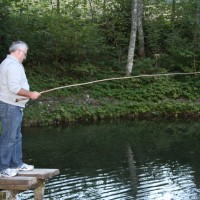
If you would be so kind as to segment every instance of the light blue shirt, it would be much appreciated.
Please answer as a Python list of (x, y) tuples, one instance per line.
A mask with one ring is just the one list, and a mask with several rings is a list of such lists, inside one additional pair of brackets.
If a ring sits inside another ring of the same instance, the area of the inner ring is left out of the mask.
[(24, 100), (22, 101), (16, 102), (16, 99), (24, 98), (24, 97), (17, 95), (21, 88), (26, 89), (24, 90), (29, 90), (29, 86), (28, 82), (23, 65), (13, 56), (11, 55), (7, 55), (7, 58), (3, 60), (3, 61), (0, 66), (0, 101), (2, 101), (9, 104), (17, 106), (24, 107), (28, 100)]

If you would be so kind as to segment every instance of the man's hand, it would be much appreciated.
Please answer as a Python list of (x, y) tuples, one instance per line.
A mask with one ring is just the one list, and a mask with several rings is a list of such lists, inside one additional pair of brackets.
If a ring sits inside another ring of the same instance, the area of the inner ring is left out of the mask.
[(30, 92), (30, 99), (35, 100), (39, 98), (40, 95), (41, 97), (41, 93), (34, 91), (35, 92)]

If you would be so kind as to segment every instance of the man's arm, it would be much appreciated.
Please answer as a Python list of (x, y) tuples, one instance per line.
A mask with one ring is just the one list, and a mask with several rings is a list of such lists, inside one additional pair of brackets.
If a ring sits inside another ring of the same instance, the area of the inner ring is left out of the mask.
[(26, 90), (22, 88), (21, 88), (19, 92), (16, 94), (18, 95), (26, 97), (30, 99), (34, 100), (38, 99), (41, 94), (38, 92), (34, 91), (34, 92)]

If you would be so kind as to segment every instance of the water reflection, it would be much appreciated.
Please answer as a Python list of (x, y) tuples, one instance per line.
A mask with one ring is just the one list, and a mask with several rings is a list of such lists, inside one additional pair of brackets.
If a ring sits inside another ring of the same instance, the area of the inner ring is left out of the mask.
[[(199, 155), (200, 127), (199, 123), (194, 123), (144, 122), (122, 122), (118, 123), (105, 123), (90, 125), (81, 125), (73, 127), (57, 128), (45, 128), (41, 129), (33, 128), (28, 128), (23, 130), (23, 142), (25, 155), (25, 159), (39, 168), (60, 168), (61, 174), (49, 180), (46, 185), (45, 194), (45, 200), (49, 199), (62, 200), (66, 199), (85, 200), (130, 200), (128, 199), (141, 200), (200, 200), (200, 164)], [(33, 192), (29, 191), (23, 193), (18, 196), (18, 200), (29, 199), (33, 199)]]
[(127, 151), (128, 163), (130, 174), (130, 178), (132, 182), (133, 191), (132, 196), (133, 197), (135, 198), (137, 193), (138, 179), (136, 169), (137, 169), (136, 166), (134, 158), (134, 156), (133, 152), (129, 143), (127, 145)]
[(148, 163), (147, 165), (143, 166), (141, 166), (140, 171), (139, 179), (140, 183), (140, 185), (138, 188), (138, 193), (137, 198), (138, 200), (143, 199), (149, 200), (148, 199), (170, 200), (175, 199), (173, 200), (199, 199), (200, 196), (198, 196), (198, 191), (194, 182), (194, 178), (192, 168), (187, 165), (181, 165), (177, 163), (171, 163), (170, 166), (167, 162), (165, 165), (161, 165), (158, 163)]

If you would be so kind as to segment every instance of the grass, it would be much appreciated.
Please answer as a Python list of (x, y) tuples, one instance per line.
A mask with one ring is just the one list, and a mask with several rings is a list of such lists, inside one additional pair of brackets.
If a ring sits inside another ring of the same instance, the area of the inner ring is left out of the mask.
[[(198, 76), (192, 75), (194, 76), (178, 76), (156, 77), (147, 77), (132, 79), (116, 80), (88, 85), (62, 89), (47, 93), (41, 96), (41, 98), (36, 101), (29, 101), (25, 114), (23, 124), (25, 126), (35, 125), (34, 126), (54, 125), (70, 123), (78, 123), (81, 121), (92, 121), (114, 119), (118, 118), (141, 119), (158, 119), (162, 118), (167, 119), (196, 119), (200, 116), (199, 93), (199, 88), (200, 82)], [(46, 74), (46, 70), (42, 71), (29, 71), (29, 80), (32, 90), (42, 91), (51, 88), (78, 83), (108, 78), (106, 74), (111, 74), (115, 77), (119, 77), (120, 73), (118, 74), (112, 71), (100, 75), (98, 70), (93, 69), (91, 75), (90, 73), (87, 77), (84, 70), (79, 71), (77, 77), (76, 74), (66, 76), (67, 72), (66, 71), (62, 77), (59, 70), (56, 72), (50, 70)], [(79, 78), (81, 72), (85, 74)]]

